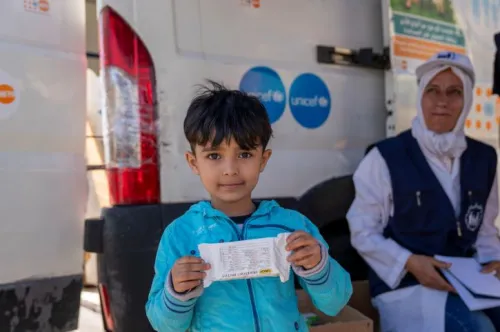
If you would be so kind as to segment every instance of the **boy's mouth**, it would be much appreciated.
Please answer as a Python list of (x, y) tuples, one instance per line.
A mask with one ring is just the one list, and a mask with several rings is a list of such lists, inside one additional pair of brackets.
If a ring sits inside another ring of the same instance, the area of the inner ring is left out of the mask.
[(245, 184), (243, 183), (245, 182), (233, 182), (235, 183), (219, 184), (220, 187), (230, 189), (239, 187)]

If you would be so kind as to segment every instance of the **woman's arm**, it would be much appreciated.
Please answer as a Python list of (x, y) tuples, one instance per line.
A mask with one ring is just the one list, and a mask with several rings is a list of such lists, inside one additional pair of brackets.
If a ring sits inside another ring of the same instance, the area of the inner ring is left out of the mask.
[(476, 242), (477, 258), (480, 263), (488, 263), (494, 261), (500, 261), (500, 240), (498, 234), (498, 230), (495, 225), (495, 221), (498, 215), (499, 210), (498, 205), (498, 189), (497, 176), (496, 173), (493, 183), (485, 208), (483, 220), (482, 224), (480, 228)]
[(347, 215), (351, 234), (351, 241), (353, 246), (383, 281), (391, 288), (396, 288), (406, 274), (405, 265), (411, 253), (391, 239), (383, 237), (383, 231), (387, 224), (389, 217), (393, 212), (392, 191), (390, 176), (386, 163), (377, 148), (373, 148), (361, 162), (353, 177), (356, 193), (354, 201)]

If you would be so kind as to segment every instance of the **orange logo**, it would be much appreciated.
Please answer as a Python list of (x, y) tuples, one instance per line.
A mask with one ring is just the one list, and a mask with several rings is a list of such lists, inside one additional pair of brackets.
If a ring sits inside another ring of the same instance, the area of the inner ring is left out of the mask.
[(260, 0), (252, 0), (252, 6), (255, 8), (260, 8)]
[(3, 104), (10, 104), (15, 101), (15, 95), (13, 87), (9, 85), (5, 84), (0, 84), (0, 103)]
[(39, 3), (39, 8), (41, 12), (48, 12), (50, 8), (49, 4), (49, 0), (40, 0)]

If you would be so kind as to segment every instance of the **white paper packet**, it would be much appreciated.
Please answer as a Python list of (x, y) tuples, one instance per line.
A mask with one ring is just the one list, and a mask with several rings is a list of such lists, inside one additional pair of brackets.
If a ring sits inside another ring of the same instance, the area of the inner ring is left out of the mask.
[(212, 282), (239, 279), (243, 279), (274, 276), (279, 276), (281, 282), (288, 282), (291, 263), (286, 260), (290, 252), (286, 251), (286, 239), (290, 233), (281, 233), (277, 237), (273, 237), (224, 243), (204, 244), (199, 244), (198, 248), (202, 259), (211, 265), (203, 282), (204, 288), (209, 287)]

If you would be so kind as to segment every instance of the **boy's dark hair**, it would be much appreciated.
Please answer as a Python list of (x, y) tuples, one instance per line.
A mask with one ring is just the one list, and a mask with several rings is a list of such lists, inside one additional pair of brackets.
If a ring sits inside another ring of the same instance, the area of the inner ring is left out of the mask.
[(184, 131), (193, 151), (195, 145), (205, 145), (209, 143), (214, 147), (219, 146), (225, 139), (228, 143), (232, 137), (242, 149), (249, 150), (256, 149), (260, 144), (265, 149), (272, 135), (272, 129), (266, 109), (259, 99), (237, 90), (229, 90), (221, 84), (208, 80), (210, 87), (202, 86), (199, 92), (192, 101), (188, 109), (184, 122)]

